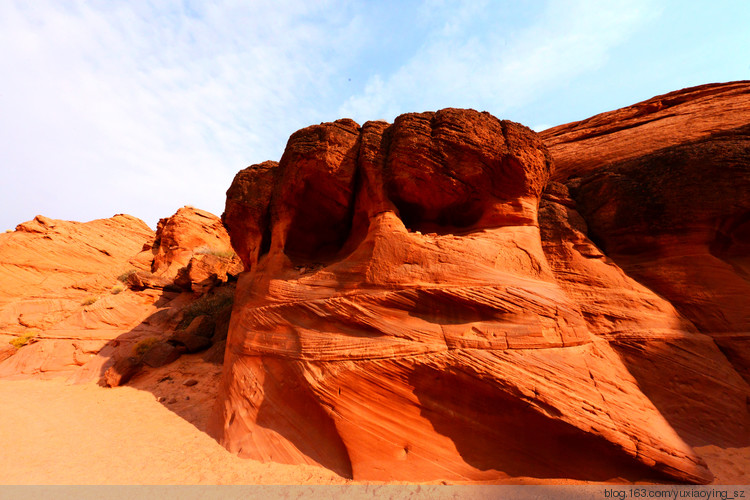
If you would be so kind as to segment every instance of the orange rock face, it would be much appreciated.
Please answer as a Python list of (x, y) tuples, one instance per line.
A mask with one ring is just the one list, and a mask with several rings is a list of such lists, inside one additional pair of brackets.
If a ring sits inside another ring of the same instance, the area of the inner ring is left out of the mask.
[[(577, 220), (585, 220), (589, 238), (598, 244), (610, 268), (616, 266), (652, 294), (639, 293), (641, 302), (617, 300), (631, 310), (613, 314), (612, 299), (606, 299), (600, 286), (591, 288), (591, 263), (585, 275), (575, 270), (574, 258), (550, 257), (560, 265), (559, 280), (578, 289), (581, 307), (595, 309), (586, 318), (599, 324), (600, 331), (618, 332), (613, 343), (643, 389), (679, 433), (693, 445), (716, 444), (726, 447), (750, 446), (750, 416), (747, 409), (750, 375), (750, 152), (750, 81), (702, 86), (656, 97), (643, 103), (545, 131), (543, 135), (559, 167), (557, 178), (571, 177), (568, 183)], [(667, 301), (675, 310), (656, 322), (654, 307)], [(628, 320), (649, 311), (637, 328)], [(660, 332), (644, 333), (659, 324)]]
[[(174, 360), (182, 352), (200, 350), (185, 347), (185, 343), (206, 347), (214, 343), (208, 338), (197, 339), (188, 331), (174, 333), (185, 314), (184, 310), (202, 295), (210, 302), (209, 291), (240, 272), (241, 265), (231, 249), (229, 238), (218, 217), (186, 206), (170, 218), (161, 220), (156, 234), (140, 220), (126, 215), (84, 223), (54, 220), (41, 216), (18, 226), (15, 232), (0, 234), (0, 377), (65, 377), (74, 382), (101, 381), (110, 385), (119, 385), (135, 374), (140, 365), (134, 358), (138, 344), (147, 339), (160, 341), (157, 350), (171, 349), (162, 359)], [(215, 319), (210, 310), (204, 318)]]
[(138, 219), (124, 214), (111, 218), (82, 223), (50, 219), (42, 216), (18, 226), (14, 232), (0, 234), (0, 342), (5, 343), (24, 334), (33, 337), (29, 344), (0, 363), (0, 376), (38, 375), (52, 377), (70, 373), (91, 361), (106, 343), (133, 325), (133, 315), (143, 315), (142, 300), (126, 293), (114, 294), (110, 291), (119, 284), (117, 276), (131, 268), (128, 259), (140, 251), (145, 244), (153, 238), (153, 231)]
[(197, 255), (224, 255), (229, 256), (234, 253), (228, 235), (219, 218), (205, 211), (189, 207), (182, 207), (173, 216), (160, 220), (157, 225), (156, 237), (151, 250), (152, 256), (151, 272), (157, 276), (174, 278), (180, 269), (188, 267), (192, 259)]
[(554, 180), (563, 181), (569, 178), (589, 174), (610, 162), (632, 159), (669, 147), (702, 139), (722, 130), (731, 130), (748, 125), (747, 113), (750, 106), (750, 81), (709, 84), (668, 93), (631, 106), (600, 114), (582, 121), (569, 123), (548, 129), (540, 133), (555, 160)]
[(617, 341), (680, 338), (697, 343), (710, 341), (669, 303), (622, 272), (587, 236), (587, 227), (565, 185), (548, 184), (553, 162), (540, 138), (525, 127), (470, 110), (447, 109), (432, 113), (402, 115), (392, 124), (371, 121), (360, 127), (349, 119), (310, 127), (294, 133), (280, 162), (257, 165), (239, 172), (228, 194), (224, 221), (247, 271), (240, 276), (229, 332), (223, 381), (210, 431), (234, 453), (262, 460), (318, 464), (359, 480), (489, 480), (515, 476), (604, 480), (612, 478), (670, 478), (684, 482), (709, 482), (712, 474), (644, 392), (629, 363), (616, 349)]
[[(259, 460), (323, 466), (349, 478), (382, 481), (502, 481), (516, 477), (545, 479), (710, 482), (713, 475), (691, 447), (729, 448), (738, 457), (750, 444), (750, 81), (690, 88), (536, 134), (523, 126), (468, 109), (400, 115), (393, 123), (344, 120), (308, 127), (293, 134), (280, 161), (257, 164), (238, 173), (229, 189), (223, 219), (187, 206), (159, 222), (156, 234), (141, 221), (126, 215), (81, 224), (38, 217), (0, 236), (0, 378), (65, 376), (71, 382), (97, 381), (112, 386), (147, 379), (142, 388), (172, 379), (165, 368), (184, 353), (197, 353), (214, 366), (224, 363), (221, 387), (208, 430), (232, 452)], [(176, 365), (185, 366), (197, 358), (183, 357)]]

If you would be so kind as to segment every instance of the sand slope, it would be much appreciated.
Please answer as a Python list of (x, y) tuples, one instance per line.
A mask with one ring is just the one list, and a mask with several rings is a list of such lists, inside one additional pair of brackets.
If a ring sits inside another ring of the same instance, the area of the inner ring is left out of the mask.
[(0, 484), (296, 484), (301, 483), (332, 484), (345, 483), (344, 479), (325, 469), (312, 466), (291, 466), (261, 463), (236, 457), (199, 429), (157, 401), (155, 395), (130, 387), (107, 389), (94, 385), (67, 385), (58, 379), (49, 381), (30, 380), (14, 381), (0, 380), (0, 441), (3, 451), (0, 455)]
[[(195, 425), (157, 401), (157, 395), (131, 387), (107, 389), (94, 385), (67, 385), (60, 379), (43, 381), (39, 380), (0, 381), (0, 442), (3, 451), (0, 455), (0, 484), (341, 484), (352, 483), (323, 468), (301, 465), (264, 464), (232, 455), (202, 431), (208, 409), (204, 403), (197, 405), (189, 416)], [(715, 484), (750, 484), (750, 447), (729, 449), (706, 446), (695, 449), (708, 464), (716, 478)], [(516, 478), (514, 484), (543, 483), (576, 484), (569, 480), (539, 480)]]

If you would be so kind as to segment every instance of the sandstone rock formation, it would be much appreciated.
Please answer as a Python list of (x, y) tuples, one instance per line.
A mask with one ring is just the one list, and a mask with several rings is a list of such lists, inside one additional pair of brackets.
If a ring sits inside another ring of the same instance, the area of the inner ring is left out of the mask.
[[(0, 377), (67, 377), (69, 381), (154, 388), (163, 404), (185, 415), (214, 393), (179, 402), (164, 386), (214, 387), (221, 362), (225, 368), (209, 431), (232, 452), (264, 461), (319, 465), (356, 479), (394, 481), (503, 481), (507, 478), (711, 482), (711, 473), (692, 447), (730, 448), (735, 457), (750, 448), (750, 81), (689, 88), (537, 134), (523, 126), (474, 111), (452, 109), (399, 116), (394, 123), (368, 122), (361, 126), (348, 119), (309, 127), (292, 134), (281, 161), (261, 163), (240, 171), (229, 189), (223, 219), (187, 206), (159, 222), (156, 234), (138, 219), (124, 215), (82, 224), (39, 217), (0, 237)], [(212, 362), (210, 374), (196, 365)]]
[(550, 128), (540, 133), (555, 160), (555, 168), (552, 176), (553, 180), (563, 181), (571, 177), (592, 173), (607, 163), (636, 158), (668, 147), (703, 139), (717, 132), (733, 130), (748, 124), (747, 113), (750, 106), (750, 83), (746, 81), (709, 84), (681, 90), (658, 96), (634, 105), (597, 115), (587, 119)]
[[(563, 263), (557, 277), (562, 283), (576, 281), (580, 305), (597, 309), (601, 332), (617, 333), (613, 343), (644, 391), (685, 439), (692, 445), (717, 444), (727, 447), (750, 446), (750, 417), (748, 411), (750, 372), (750, 154), (750, 81), (701, 86), (660, 96), (633, 106), (548, 130), (542, 134), (558, 164), (557, 177), (573, 176), (567, 181), (577, 212), (585, 219), (588, 235), (606, 255), (610, 270), (615, 265), (653, 294), (638, 293), (642, 302), (607, 299), (598, 285), (594, 301), (591, 287), (591, 263), (585, 274), (571, 269), (571, 262)], [(657, 322), (653, 314), (638, 321), (640, 326), (628, 325), (623, 318), (641, 315), (666, 301), (676, 310)], [(630, 309), (613, 315), (615, 300)], [(548, 254), (550, 262), (560, 260)]]
[[(14, 232), (0, 235), (0, 355), (0, 377), (66, 377), (77, 382), (99, 380), (108, 385), (120, 385), (136, 374), (143, 362), (149, 366), (171, 362), (183, 352), (194, 352), (217, 343), (222, 349), (226, 330), (197, 340), (184, 330), (197, 315), (212, 325), (222, 321), (231, 304), (233, 285), (222, 285), (241, 271), (241, 264), (229, 246), (229, 238), (217, 216), (185, 206), (170, 218), (161, 220), (156, 234), (140, 220), (126, 215), (83, 223), (54, 220), (41, 216), (18, 226)], [(145, 341), (155, 352), (150, 353), (140, 347)]]
[(111, 293), (120, 284), (116, 277), (129, 269), (128, 259), (137, 253), (153, 236), (153, 232), (141, 220), (125, 215), (118, 215), (111, 218), (82, 223), (55, 220), (40, 216), (31, 221), (19, 225), (14, 232), (0, 234), (0, 341), (4, 344), (24, 335), (29, 337), (29, 344), (0, 364), (0, 376), (32, 375), (57, 376), (61, 373), (68, 373), (89, 362), (109, 341), (137, 324), (145, 312), (142, 298), (125, 293)]
[[(685, 482), (709, 482), (712, 475), (642, 390), (630, 364), (651, 363), (653, 358), (621, 357), (613, 346), (624, 340), (639, 346), (653, 336), (661, 342), (676, 337), (707, 346), (712, 342), (671, 304), (625, 274), (587, 236), (587, 227), (565, 185), (548, 183), (553, 164), (541, 139), (523, 126), (470, 110), (445, 109), (437, 112), (401, 115), (394, 123), (338, 121), (309, 127), (292, 134), (281, 162), (256, 165), (240, 172), (229, 190), (224, 221), (247, 271), (240, 277), (230, 326), (223, 381), (211, 430), (224, 445), (243, 456), (289, 463), (316, 463), (360, 480), (481, 480), (518, 476), (590, 479), (663, 477)], [(738, 378), (715, 347), (711, 353), (727, 373)], [(664, 355), (675, 367), (681, 355), (672, 356), (667, 342)], [(546, 186), (541, 212), (537, 208)]]
[[(164, 277), (175, 278), (181, 269), (191, 267), (191, 261), (203, 259), (202, 255), (230, 258), (234, 252), (230, 243), (228, 235), (219, 218), (205, 211), (186, 206), (180, 209), (172, 217), (161, 219), (157, 225), (156, 236), (151, 251), (153, 255), (151, 270), (153, 274)], [(226, 265), (223, 276), (226, 282)]]

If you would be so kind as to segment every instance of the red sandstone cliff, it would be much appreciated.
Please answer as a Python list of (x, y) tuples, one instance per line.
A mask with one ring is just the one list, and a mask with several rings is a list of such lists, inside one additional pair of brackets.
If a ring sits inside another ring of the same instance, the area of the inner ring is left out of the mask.
[[(434, 113), (402, 115), (393, 124), (345, 120), (309, 127), (293, 134), (281, 159), (240, 171), (229, 191), (224, 221), (247, 270), (239, 282), (226, 355), (224, 379), (211, 432), (231, 450), (253, 458), (292, 463), (317, 463), (354, 478), (388, 480), (476, 480), (521, 475), (601, 480), (616, 476), (642, 477), (655, 474), (687, 482), (708, 482), (711, 476), (686, 443), (745, 446), (750, 427), (745, 400), (750, 391), (741, 374), (746, 364), (741, 330), (724, 337), (706, 329), (679, 303), (628, 272), (633, 268), (616, 250), (609, 255), (603, 229), (611, 228), (613, 237), (628, 234), (627, 217), (637, 221), (643, 202), (618, 191), (623, 186), (649, 184), (642, 178), (594, 191), (604, 160), (591, 160), (578, 142), (607, 133), (630, 144), (610, 147), (618, 159), (639, 157), (632, 144), (641, 124), (626, 110), (611, 113), (613, 121), (628, 119), (628, 129), (592, 119), (585, 134), (562, 136), (575, 126), (560, 126), (543, 136), (550, 150), (527, 128), (473, 111), (447, 109)], [(714, 158), (717, 167), (731, 165), (712, 185), (710, 173), (691, 181), (716, 194), (717, 205), (693, 210), (711, 220), (724, 217), (742, 228), (748, 171), (737, 154), (744, 145), (741, 133), (733, 153)], [(665, 199), (679, 198), (682, 188), (673, 164), (656, 159), (648, 165)], [(687, 103), (686, 115), (701, 113), (694, 100), (708, 98), (694, 89), (663, 100), (661, 107)], [(734, 261), (743, 259), (744, 230), (725, 229)], [(738, 312), (747, 303), (740, 284), (729, 286), (726, 304)], [(709, 146), (694, 153), (704, 160), (722, 139), (690, 130)], [(562, 169), (593, 177), (565, 185), (548, 181), (567, 177), (557, 167), (558, 157)], [(728, 124), (712, 117), (714, 132), (735, 127), (736, 112)], [(671, 142), (653, 131), (652, 149), (676, 142), (676, 131)], [(614, 205), (623, 215), (607, 210), (595, 211), (602, 204)], [(743, 85), (728, 86), (742, 97)]]
[[(536, 134), (523, 126), (474, 111), (453, 109), (399, 116), (394, 123), (343, 120), (305, 128), (292, 135), (281, 161), (258, 164), (239, 172), (228, 192), (224, 220), (187, 206), (159, 224), (156, 234), (135, 218), (124, 216), (81, 224), (38, 217), (0, 239), (0, 377), (56, 377), (118, 385), (170, 363), (183, 353), (199, 352), (225, 367), (210, 431), (231, 451), (265, 461), (318, 464), (354, 479), (475, 481), (517, 477), (710, 482), (711, 474), (691, 447), (709, 445), (740, 450), (750, 444), (750, 82), (734, 82), (687, 89)], [(242, 269), (231, 314), (234, 278)]]
[(587, 119), (550, 128), (540, 133), (555, 160), (554, 180), (563, 181), (571, 177), (588, 174), (610, 162), (637, 158), (661, 149), (706, 138), (717, 132), (731, 130), (748, 125), (747, 115), (750, 104), (750, 81), (740, 81), (727, 83), (708, 84), (672, 92), (627, 107), (597, 115)]
[[(588, 265), (586, 275), (575, 269), (575, 252), (561, 260), (558, 252), (548, 252), (549, 261), (558, 268), (558, 279), (577, 294), (591, 326), (607, 334), (642, 388), (684, 438), (694, 445), (717, 443), (731, 448), (750, 445), (750, 418), (747, 405), (750, 379), (750, 82), (735, 82), (685, 89), (575, 123), (549, 129), (541, 134), (555, 159), (558, 179), (566, 179), (571, 198), (566, 209), (553, 202), (542, 209), (551, 216), (547, 226), (558, 226), (559, 218), (576, 220), (581, 228), (571, 239), (577, 242), (587, 236), (597, 243), (609, 264), (616, 264), (634, 284), (648, 291), (633, 302), (619, 294), (608, 298)], [(680, 316), (660, 314), (658, 322), (654, 309), (668, 303)], [(633, 316), (651, 310), (635, 329)], [(641, 332), (658, 326), (660, 333), (646, 337)], [(618, 312), (618, 303), (627, 307)]]

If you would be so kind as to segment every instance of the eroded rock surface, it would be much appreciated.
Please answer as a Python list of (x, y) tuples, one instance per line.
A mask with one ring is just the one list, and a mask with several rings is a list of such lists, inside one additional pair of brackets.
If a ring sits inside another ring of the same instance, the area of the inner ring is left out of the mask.
[(623, 260), (611, 258), (589, 239), (589, 226), (578, 211), (576, 202), (567, 196), (567, 187), (550, 182), (540, 205), (540, 224), (545, 254), (560, 285), (579, 307), (590, 331), (597, 336), (610, 342), (623, 360), (629, 372), (635, 377), (641, 389), (684, 439), (693, 446), (711, 444), (732, 448), (750, 446), (750, 417), (746, 400), (750, 390), (742, 378), (737, 364), (728, 360), (721, 346), (712, 336), (706, 335), (672, 303), (631, 276), (618, 265)]
[[(171, 362), (183, 352), (195, 352), (215, 344), (212, 339), (181, 338), (183, 343), (166, 344), (174, 336), (180, 336), (192, 317), (201, 316), (214, 324), (230, 308), (234, 285), (228, 282), (241, 271), (241, 264), (229, 245), (229, 238), (218, 217), (186, 206), (170, 218), (161, 221), (156, 234), (140, 220), (126, 215), (84, 223), (55, 220), (40, 216), (17, 227), (15, 231), (0, 235), (0, 348), (0, 377), (12, 378), (35, 377), (65, 377), (74, 382), (100, 381), (109, 386), (125, 383), (137, 373), (143, 363), (150, 366)], [(146, 346), (153, 347), (154, 352), (147, 352)], [(223, 337), (215, 341), (223, 346)]]
[(706, 138), (719, 131), (726, 131), (748, 125), (747, 113), (750, 106), (750, 81), (708, 84), (680, 90), (661, 95), (631, 106), (593, 116), (587, 119), (550, 128), (540, 133), (555, 160), (554, 180), (563, 181), (572, 177), (587, 175), (610, 162), (617, 162), (640, 157), (661, 149)]
[(153, 246), (150, 250), (153, 255), (151, 263), (151, 273), (162, 278), (175, 279), (180, 273), (184, 285), (188, 287), (207, 285), (213, 279), (226, 282), (228, 269), (235, 270), (234, 265), (238, 264), (227, 233), (218, 217), (208, 212), (191, 207), (185, 206), (177, 211), (172, 217), (161, 219), (158, 223)]
[[(202, 388), (216, 383), (219, 363), (226, 363), (210, 431), (231, 451), (260, 460), (321, 465), (349, 478), (394, 481), (492, 481), (512, 477), (709, 483), (711, 474), (690, 446), (731, 450), (736, 457), (750, 449), (750, 221), (750, 82), (734, 82), (687, 89), (536, 134), (522, 126), (467, 109), (402, 115), (394, 123), (341, 120), (305, 128), (292, 135), (282, 159), (241, 170), (228, 191), (224, 220), (188, 206), (160, 222), (156, 235), (138, 219), (122, 215), (82, 224), (39, 217), (0, 237), (0, 377), (67, 377), (71, 382), (130, 383), (152, 391), (169, 407), (186, 415), (214, 395), (177, 402), (169, 388), (181, 380)], [(242, 268), (233, 313), (234, 279)], [(200, 358), (213, 365), (210, 371), (198, 366)]]
[[(349, 119), (310, 127), (293, 134), (279, 164), (267, 163), (242, 170), (229, 190), (224, 221), (247, 270), (240, 278), (227, 341), (224, 376), (211, 431), (231, 451), (260, 460), (319, 464), (358, 480), (482, 480), (518, 476), (590, 479), (663, 477), (685, 482), (709, 482), (710, 472), (648, 398), (610, 343), (621, 335), (614, 322), (635, 330), (653, 318), (652, 332), (700, 337), (693, 325), (666, 302), (607, 263), (601, 251), (587, 238), (585, 225), (564, 185), (550, 190), (542, 221), (551, 221), (540, 235), (538, 206), (553, 164), (540, 138), (526, 127), (470, 110), (445, 109), (438, 112), (402, 115), (392, 124), (371, 121), (360, 127)], [(589, 270), (600, 277), (607, 307), (623, 319), (612, 321), (594, 305), (588, 289), (560, 279), (567, 265), (582, 275)], [(649, 306), (642, 316), (628, 311), (635, 304)]]
[[(580, 241), (585, 234), (598, 244), (606, 266), (586, 257), (585, 252), (548, 252), (549, 261), (556, 267), (559, 282), (573, 288), (591, 326), (613, 339), (613, 344), (645, 392), (675, 428), (692, 445), (713, 444), (728, 448), (750, 446), (750, 416), (747, 403), (750, 389), (750, 141), (750, 81), (688, 88), (580, 122), (553, 128), (542, 133), (560, 169), (557, 176), (575, 175), (567, 181), (575, 211), (567, 207), (568, 220), (585, 221), (586, 230), (566, 239)], [(602, 290), (601, 282), (611, 289), (616, 280), (602, 280), (594, 268), (625, 273), (631, 284), (647, 290), (635, 294)], [(547, 205), (549, 231), (561, 227), (562, 209)], [(545, 248), (558, 244), (548, 237)]]
[[(0, 376), (58, 376), (62, 373), (68, 374), (86, 364), (112, 339), (136, 325), (145, 313), (143, 298), (126, 293), (117, 276), (131, 268), (128, 260), (153, 238), (153, 231), (138, 219), (124, 214), (84, 223), (56, 220), (41, 216), (17, 226), (15, 232), (0, 234), (0, 343), (14, 342), (22, 348), (0, 364)], [(28, 337), (25, 347), (18, 341)]]

